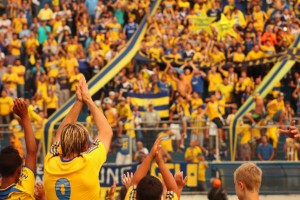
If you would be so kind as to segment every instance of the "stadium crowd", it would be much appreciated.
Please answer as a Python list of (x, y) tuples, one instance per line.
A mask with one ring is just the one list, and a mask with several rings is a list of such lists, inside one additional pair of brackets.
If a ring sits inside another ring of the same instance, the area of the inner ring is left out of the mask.
[[(142, 161), (143, 157), (137, 154), (141, 149), (146, 155), (143, 143), (148, 149), (158, 136), (170, 137), (163, 141), (164, 160), (172, 161), (172, 151), (185, 151), (187, 161), (192, 160), (186, 147), (189, 142), (186, 138), (190, 138), (190, 147), (197, 146), (199, 159), (203, 154), (208, 159), (215, 160), (215, 138), (218, 137), (220, 145), (225, 149), (228, 144), (228, 133), (223, 126), (230, 124), (238, 108), (246, 101), (249, 96), (254, 95), (256, 104), (255, 110), (240, 121), (238, 131), (241, 135), (239, 143), (239, 155), (242, 160), (258, 159), (271, 161), (276, 153), (278, 140), (278, 125), (287, 125), (293, 116), (299, 114), (298, 104), (300, 76), (297, 65), (284, 81), (278, 82), (265, 100), (253, 93), (272, 64), (244, 68), (228, 67), (222, 65), (230, 61), (235, 63), (270, 57), (285, 51), (293, 42), (299, 33), (299, 1), (233, 1), (182, 0), (178, 1), (167, 0), (162, 3), (153, 17), (147, 16), (148, 28), (139, 50), (153, 61), (138, 62), (132, 61), (108, 84), (93, 98), (97, 106), (103, 111), (115, 133), (112, 147), (116, 147), (122, 156), (119, 160), (128, 160), (129, 148), (122, 149), (122, 143), (132, 142), (136, 160)], [(1, 88), (0, 115), (1, 131), (6, 131), (5, 125), (9, 126), (8, 130), (13, 132), (9, 138), (12, 145), (19, 150), (20, 154), (24, 155), (24, 133), (18, 121), (12, 112), (13, 99), (17, 97), (25, 97), (29, 104), (29, 117), (34, 124), (35, 136), (40, 150), (44, 125), (49, 117), (75, 93), (79, 79), (83, 76), (88, 80), (100, 70), (124, 48), (148, 10), (151, 0), (127, 1), (91, 1), (70, 0), (60, 1), (25, 1), (9, 1), (0, 8), (0, 47), (1, 51), (0, 68), (0, 84)], [(129, 93), (150, 94), (167, 93), (170, 99), (169, 118), (160, 118), (154, 102), (150, 102), (144, 109), (148, 111), (143, 117), (138, 106), (130, 104)], [(195, 17), (204, 15), (215, 18), (214, 25), (224, 19), (234, 21), (233, 35), (226, 34), (219, 38), (220, 31), (213, 25), (207, 30), (198, 30), (195, 26)], [(292, 160), (297, 159), (299, 144), (289, 138), (286, 144), (286, 150), (294, 151)], [(184, 65), (171, 62), (162, 63), (154, 61), (163, 56), (174, 59), (184, 59)], [(93, 116), (88, 116), (86, 120), (88, 129), (93, 133), (94, 121)], [(268, 128), (258, 128), (266, 124)]]
[[(243, 160), (258, 159), (262, 161), (274, 159), (278, 150), (279, 128), (290, 123), (292, 118), (300, 114), (299, 102), (300, 98), (300, 76), (297, 64), (283, 81), (277, 83), (265, 100), (253, 92), (272, 66), (271, 64), (242, 68), (223, 65), (229, 62), (237, 63), (271, 57), (283, 52), (295, 41), (300, 31), (299, 10), (300, 2), (288, 0), (260, 1), (239, 1), (165, 0), (152, 17), (147, 15), (151, 0), (118, 1), (102, 0), (72, 0), (50, 1), (20, 0), (0, 3), (0, 85), (1, 89), (0, 106), (0, 140), (7, 136), (3, 132), (11, 131), (9, 138), (10, 143), (17, 151), (27, 166), (25, 172), (31, 175), (30, 169), (35, 171), (35, 157), (40, 158), (44, 125), (49, 117), (67, 101), (78, 89), (77, 85), (84, 76), (87, 81), (99, 71), (120, 52), (137, 29), (143, 17), (147, 16), (148, 28), (139, 51), (149, 59), (142, 62), (133, 60), (110, 82), (93, 97), (95, 105), (87, 100), (91, 113), (86, 119), (86, 125), (93, 139), (97, 138), (98, 128), (95, 106), (102, 111), (114, 133), (113, 141), (110, 148), (110, 141), (101, 146), (106, 152), (117, 151), (116, 164), (127, 164), (132, 162), (131, 151), (135, 160), (145, 166), (138, 171), (131, 184), (129, 193), (136, 196), (139, 192), (135, 187), (147, 173), (151, 162), (155, 159), (163, 173), (163, 178), (171, 181), (166, 184), (171, 199), (179, 195), (185, 182), (181, 174), (176, 185), (175, 180), (165, 168), (164, 162), (170, 162), (174, 151), (183, 152), (186, 162), (199, 162), (198, 186), (195, 190), (205, 190), (205, 170), (208, 166), (207, 160), (218, 160), (215, 153), (221, 150), (221, 159), (225, 159), (229, 136), (225, 126), (231, 123), (237, 110), (251, 95), (255, 99), (255, 108), (240, 121), (237, 130), (240, 135), (238, 156)], [(169, 98), (169, 117), (161, 118), (154, 102), (150, 102), (143, 110), (147, 111), (143, 116), (139, 107), (131, 104), (129, 93), (148, 94), (167, 94)], [(287, 138), (285, 148), (287, 160), (298, 160), (299, 143), (292, 138)], [(213, 17), (212, 24), (207, 30), (197, 30), (195, 16)], [(216, 24), (223, 20), (234, 21), (233, 34), (221, 34)], [(157, 62), (162, 57), (184, 60), (182, 66), (175, 62)], [(18, 106), (13, 109), (14, 101), (17, 97), (26, 99), (28, 106), (28, 118), (23, 110), (25, 103), (21, 100), (15, 100)], [(25, 138), (34, 132), (38, 148), (37, 152), (33, 152), (32, 139)], [(76, 152), (63, 153), (66, 161), (81, 153), (81, 149)], [(28, 119), (33, 125), (33, 131), (26, 126)], [(161, 143), (161, 151), (157, 150), (156, 140)], [(216, 149), (216, 138), (219, 142), (221, 149)], [(156, 193), (161, 194), (162, 187), (158, 187)], [(145, 181), (158, 182), (148, 177)], [(54, 175), (50, 169), (47, 176)], [(18, 174), (14, 171), (9, 176)], [(103, 164), (101, 159), (99, 167)]]

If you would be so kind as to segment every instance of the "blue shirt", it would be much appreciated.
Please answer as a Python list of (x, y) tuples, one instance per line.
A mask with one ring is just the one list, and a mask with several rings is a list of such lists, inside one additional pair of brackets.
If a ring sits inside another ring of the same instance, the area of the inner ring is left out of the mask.
[(129, 40), (136, 30), (137, 30), (138, 26), (136, 23), (128, 23), (130, 24), (126, 24), (124, 28), (126, 35), (126, 39)]
[(87, 7), (87, 8), (89, 15), (93, 15), (94, 17), (95, 13), (95, 9), (98, 3), (98, 0), (86, 0), (85, 3), (85, 4)]
[(158, 83), (157, 84), (160, 90), (160, 92), (165, 92), (169, 93), (171, 89), (171, 85), (167, 82), (158, 81)]
[(201, 75), (199, 76), (193, 76), (191, 82), (193, 91), (199, 93), (203, 93), (204, 91), (204, 81)]
[(119, 145), (118, 148), (118, 152), (124, 155), (128, 155), (130, 152), (130, 141), (129, 143), (130, 137), (127, 135), (122, 135), (118, 137), (114, 143), (117, 145)]
[(38, 38), (39, 44), (43, 44), (45, 40), (46, 41), (48, 39), (48, 35), (46, 31), (47, 30), (49, 32), (51, 32), (51, 29), (47, 24), (45, 28), (43, 26), (39, 26), (38, 31)]
[(268, 143), (266, 146), (265, 146), (261, 144), (258, 146), (257, 153), (260, 154), (264, 161), (265, 160), (269, 160), (269, 159), (274, 151), (274, 149), (272, 145)]

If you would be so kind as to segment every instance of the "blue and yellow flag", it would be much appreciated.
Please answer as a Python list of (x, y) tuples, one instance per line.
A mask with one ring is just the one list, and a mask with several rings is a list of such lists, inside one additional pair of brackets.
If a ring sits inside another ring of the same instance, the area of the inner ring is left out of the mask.
[(131, 107), (136, 106), (136, 104), (139, 108), (138, 110), (141, 112), (142, 116), (146, 112), (149, 105), (150, 104), (152, 103), (154, 107), (154, 108), (159, 114), (160, 118), (164, 118), (169, 117), (169, 104), (170, 102), (168, 93), (149, 94), (145, 94), (129, 93), (128, 96), (130, 97), (130, 101)]

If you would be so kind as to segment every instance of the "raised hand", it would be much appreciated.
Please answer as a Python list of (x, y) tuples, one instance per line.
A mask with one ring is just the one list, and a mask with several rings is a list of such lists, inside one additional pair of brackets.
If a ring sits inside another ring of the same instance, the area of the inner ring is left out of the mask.
[(287, 130), (285, 129), (281, 129), (279, 130), (281, 134), (285, 134), (287, 135), (291, 138), (300, 138), (300, 133), (298, 129), (295, 125), (295, 121), (294, 119), (291, 123), (291, 125)]
[(177, 172), (174, 176), (174, 178), (176, 182), (178, 189), (182, 190), (182, 188), (186, 185), (187, 181), (187, 176), (185, 177), (183, 177), (183, 172), (181, 171), (182, 172)]
[(88, 84), (87, 84), (85, 79), (83, 76), (80, 78), (81, 84), (79, 85), (80, 87), (81, 93), (83, 101), (86, 103), (91, 100), (92, 100), (91, 96), (88, 89)]
[(46, 200), (44, 188), (42, 183), (38, 183), (35, 185), (35, 189), (34, 196), (36, 200)]
[(26, 102), (25, 103), (24, 99), (23, 99), (18, 98), (14, 100), (14, 105), (13, 109), (14, 113), (20, 117), (21, 119), (27, 116), (28, 116), (28, 106)]
[(154, 158), (156, 155), (158, 150), (159, 152), (160, 148), (160, 143), (162, 139), (161, 140), (161, 136), (159, 139), (158, 137), (153, 145), (152, 150), (151, 148), (150, 155)]
[(116, 189), (116, 180), (114, 180), (114, 182), (110, 189), (108, 193), (108, 199), (110, 200), (114, 200), (114, 196)]
[(77, 85), (76, 86), (76, 99), (81, 102), (83, 102), (82, 93), (81, 88), (83, 87), (81, 87), (83, 83), (83, 79), (81, 77)]
[(131, 172), (132, 173), (127, 172), (127, 174), (123, 174), (122, 182), (123, 184), (126, 188), (127, 189), (130, 187), (132, 178), (133, 178), (133, 173)]

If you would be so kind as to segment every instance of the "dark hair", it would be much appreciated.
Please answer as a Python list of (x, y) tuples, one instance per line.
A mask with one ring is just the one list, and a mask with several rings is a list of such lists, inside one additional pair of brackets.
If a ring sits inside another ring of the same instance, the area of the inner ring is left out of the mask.
[(121, 188), (119, 192), (119, 196), (120, 200), (124, 200), (126, 196), (127, 190), (125, 186), (121, 187)]
[(153, 176), (146, 176), (138, 183), (137, 188), (137, 194), (136, 192), (137, 198), (139, 200), (158, 200), (160, 199), (163, 192), (163, 187), (161, 182), (160, 181), (160, 180)]
[(11, 146), (8, 146), (1, 150), (0, 155), (0, 173), (2, 176), (3, 177), (12, 177), (15, 172), (22, 164), (22, 159), (17, 150)]

